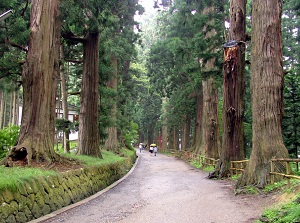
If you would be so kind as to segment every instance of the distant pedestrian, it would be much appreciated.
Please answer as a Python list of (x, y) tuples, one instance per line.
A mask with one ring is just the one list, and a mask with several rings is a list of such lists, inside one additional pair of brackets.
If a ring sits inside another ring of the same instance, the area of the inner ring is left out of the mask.
[(140, 142), (139, 147), (140, 153), (141, 153), (143, 149), (143, 146)]
[(158, 148), (156, 146), (153, 148), (154, 156), (156, 156)]

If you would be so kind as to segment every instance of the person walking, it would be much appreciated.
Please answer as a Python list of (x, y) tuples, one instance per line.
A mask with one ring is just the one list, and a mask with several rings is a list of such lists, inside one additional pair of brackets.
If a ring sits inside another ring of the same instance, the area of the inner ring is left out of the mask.
[(158, 149), (156, 145), (153, 150), (154, 154), (154, 156), (156, 156)]
[(139, 145), (140, 154), (142, 152), (143, 146), (141, 142)]

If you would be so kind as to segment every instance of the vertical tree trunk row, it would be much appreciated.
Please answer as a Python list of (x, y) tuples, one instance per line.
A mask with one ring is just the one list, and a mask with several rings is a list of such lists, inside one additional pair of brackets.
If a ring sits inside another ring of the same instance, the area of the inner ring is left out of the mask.
[(251, 38), (252, 42), (251, 55), (251, 84), (252, 100), (253, 122), (253, 144), (252, 151), (248, 166), (246, 170), (238, 183), (238, 186), (253, 184), (263, 188), (269, 181), (270, 163), (270, 158), (283, 158), (288, 157), (288, 152), (283, 142), (282, 133), (283, 101), (283, 81), (284, 79), (282, 61), (282, 47), (281, 24), (281, 19), (282, 1), (261, 0), (253, 0), (252, 4), (252, 33)]
[(118, 152), (119, 149), (117, 131), (117, 101), (118, 81), (118, 58), (112, 55), (111, 61), (111, 65), (113, 70), (110, 78), (111, 78), (107, 86), (114, 92), (114, 96), (111, 98), (112, 104), (110, 119), (112, 123), (111, 124), (106, 130), (108, 135), (106, 140), (105, 141), (104, 149), (111, 151)]
[[(60, 57), (61, 61), (60, 68), (60, 77), (61, 95), (63, 115), (63, 119), (68, 120), (69, 116), (68, 102), (67, 100), (68, 98), (68, 94), (66, 84), (66, 76), (68, 75), (64, 68), (65, 64), (65, 61), (63, 61), (64, 56), (63, 53), (63, 49), (61, 46), (60, 53)], [(69, 153), (70, 151), (69, 132), (70, 131), (66, 132), (66, 130), (63, 134), (63, 148), (65, 153)]]
[(100, 34), (96, 32), (97, 33), (88, 33), (83, 43), (84, 48), (83, 61), (83, 73), (81, 89), (81, 102), (79, 118), (79, 129), (78, 150), (78, 154), (85, 155), (89, 155), (97, 157), (102, 157), (100, 151), (100, 140), (98, 122), (98, 117), (99, 95), (98, 90), (99, 78), (98, 73), (99, 51), (99, 42)]

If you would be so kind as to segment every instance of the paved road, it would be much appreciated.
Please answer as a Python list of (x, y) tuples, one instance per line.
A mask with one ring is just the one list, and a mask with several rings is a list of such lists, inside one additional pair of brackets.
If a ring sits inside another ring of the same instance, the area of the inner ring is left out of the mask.
[(256, 196), (242, 195), (236, 196), (233, 194), (232, 185), (229, 181), (222, 181), (210, 180), (206, 178), (207, 174), (190, 166), (184, 162), (172, 157), (165, 156), (160, 154), (154, 156), (145, 150), (143, 153), (136, 152), (139, 156), (139, 160), (133, 172), (124, 180), (116, 186), (99, 196), (76, 207), (59, 214), (53, 218), (46, 220), (42, 222), (65, 223), (75, 223), (79, 222), (104, 223), (118, 222), (123, 223), (229, 223), (246, 223), (251, 222), (259, 217), (263, 208), (270, 202), (270, 198), (264, 198)]

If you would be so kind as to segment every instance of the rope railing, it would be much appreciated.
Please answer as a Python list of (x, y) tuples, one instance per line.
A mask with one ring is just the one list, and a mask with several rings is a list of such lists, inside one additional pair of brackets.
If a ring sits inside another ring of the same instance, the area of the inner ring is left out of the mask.
[(230, 167), (231, 175), (235, 174), (234, 173), (234, 171), (236, 175), (240, 173), (245, 171), (246, 166), (249, 160), (242, 160), (240, 161), (231, 161), (230, 163)]
[[(276, 159), (272, 159), (270, 160), (271, 164), (271, 168), (270, 175), (271, 184), (274, 184), (276, 175), (284, 177), (288, 179), (288, 185), (290, 188), (290, 179), (299, 179), (300, 181), (300, 176), (294, 175), (293, 176), (290, 164), (291, 163), (296, 163), (298, 168), (298, 163), (300, 163), (300, 159), (294, 159), (288, 158), (286, 159), (280, 158)], [(202, 155), (190, 152), (189, 151), (188, 158), (189, 158), (194, 160), (203, 166), (211, 166), (216, 167), (218, 163), (219, 159), (209, 158)], [(246, 167), (249, 160), (240, 160), (238, 161), (231, 161), (230, 164), (230, 171), (232, 175), (237, 174), (244, 172)], [(280, 171), (285, 169), (285, 172)]]
[[(300, 181), (300, 176), (293, 175), (292, 172), (290, 163), (296, 163), (298, 166), (298, 164), (300, 161), (300, 159), (292, 159), (286, 158), (288, 159), (271, 159), (271, 173), (270, 171), (271, 179), (271, 184), (274, 184), (276, 175), (282, 176), (288, 179), (288, 187), (290, 187), (291, 183), (290, 184), (290, 179), (299, 179)], [(278, 166), (276, 170), (276, 164), (279, 164), (277, 163), (281, 163), (281, 167), (283, 162), (285, 166), (284, 167), (286, 168), (278, 168)], [(279, 172), (281, 169), (285, 169), (285, 173)]]

